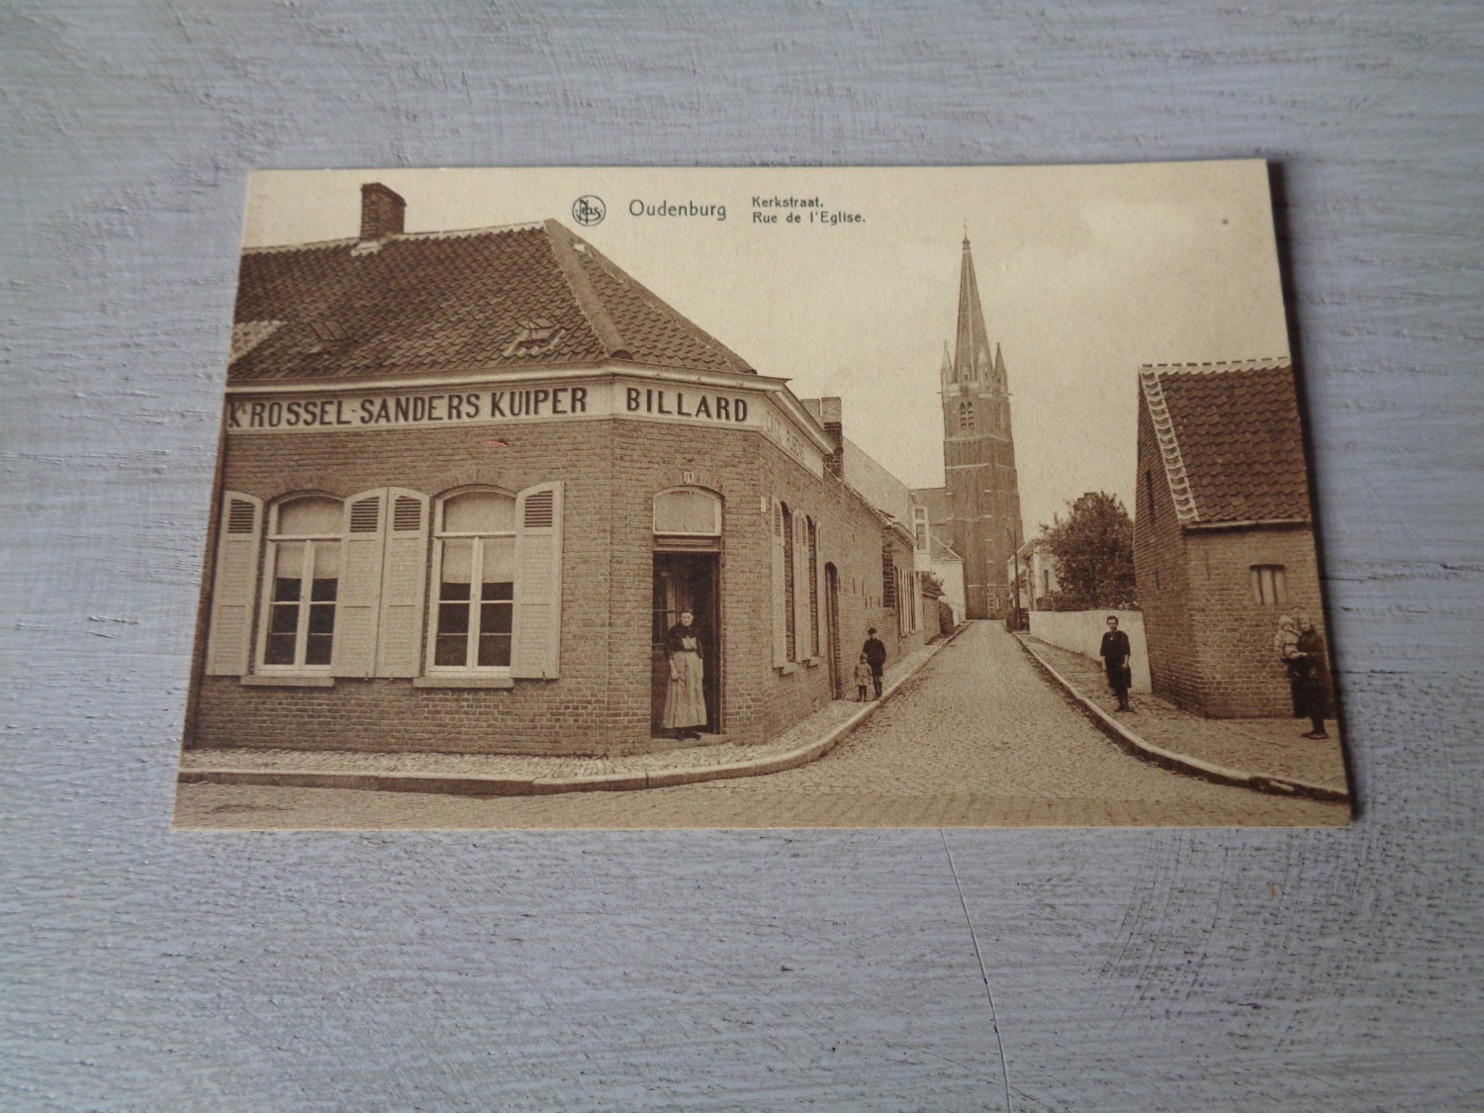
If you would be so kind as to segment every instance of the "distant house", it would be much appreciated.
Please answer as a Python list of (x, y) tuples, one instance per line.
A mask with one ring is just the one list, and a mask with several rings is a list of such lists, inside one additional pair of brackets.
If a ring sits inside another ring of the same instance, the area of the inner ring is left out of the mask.
[(1307, 610), (1323, 628), (1311, 504), (1293, 370), (1287, 358), (1233, 363), (1144, 365), (1140, 372), (1137, 490), (1134, 549), (1138, 596), (1145, 618), (1153, 691), (1181, 706), (1214, 717), (1278, 716), (1290, 712), (1289, 686), (1272, 647), (1278, 617)]
[(1020, 595), (1020, 606), (1031, 611), (1046, 610), (1048, 597), (1060, 590), (1054, 558), (1044, 543), (1033, 540), (1024, 544), (1007, 564), (1007, 579), (1013, 587), (1018, 584)]
[(944, 538), (948, 516), (947, 489), (939, 487), (928, 489), (913, 489), (911, 493), (913, 504), (913, 530), (918, 570), (931, 572), (938, 580), (944, 591), (943, 599), (953, 611), (955, 622), (967, 618), (967, 597), (964, 559)]

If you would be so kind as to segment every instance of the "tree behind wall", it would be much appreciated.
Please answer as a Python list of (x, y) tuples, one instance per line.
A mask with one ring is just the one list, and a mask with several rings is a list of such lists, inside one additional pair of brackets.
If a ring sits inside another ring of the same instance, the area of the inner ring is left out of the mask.
[(1055, 560), (1060, 590), (1047, 596), (1046, 607), (1058, 611), (1129, 607), (1133, 603), (1136, 593), (1133, 560), (1133, 523), (1120, 500), (1107, 492), (1089, 492), (1069, 503), (1066, 517), (1055, 514), (1052, 525), (1041, 525), (1041, 541)]

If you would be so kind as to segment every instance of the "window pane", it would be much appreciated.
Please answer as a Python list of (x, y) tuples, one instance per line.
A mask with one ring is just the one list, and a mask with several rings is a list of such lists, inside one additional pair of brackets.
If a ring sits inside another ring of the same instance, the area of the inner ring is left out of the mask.
[(271, 608), (270, 617), (270, 634), (287, 634), (291, 636), (296, 633), (299, 613), (299, 606), (295, 604), (276, 604)]
[(265, 663), (269, 665), (292, 665), (294, 651), (295, 635), (291, 632), (284, 634), (270, 634), (267, 641), (265, 652)]
[(438, 630), (439, 634), (448, 633), (467, 633), (469, 621), (469, 604), (443, 603), (439, 605), (438, 618)]
[[(472, 580), (473, 540), (448, 540), (443, 543), (442, 568), (441, 576), (444, 589), (439, 596), (468, 600), (468, 588)], [(462, 586), (462, 591), (456, 588)]]
[(440, 635), (436, 637), (435, 666), (464, 666), (467, 652), (467, 640), (465, 635), (461, 633), (456, 635)]
[(311, 595), (314, 602), (335, 602), (337, 593), (337, 580), (333, 578), (324, 579), (318, 577), (312, 581)]
[(478, 665), (482, 667), (508, 667), (510, 663), (511, 639), (509, 635), (499, 634), (480, 635)]
[(331, 662), (332, 636), (327, 634), (312, 634), (307, 638), (305, 665), (327, 665)]
[(279, 510), (277, 528), (280, 536), (338, 536), (341, 531), (342, 507), (341, 502), (325, 498), (311, 498), (295, 500), (282, 505)]
[(512, 581), (514, 577), (515, 542), (512, 537), (487, 538), (483, 542), (482, 580), (487, 583)]
[(313, 567), (313, 577), (317, 580), (333, 580), (338, 578), (340, 561), (340, 544), (335, 542), (321, 542), (314, 544)]
[(443, 528), (444, 532), (481, 533), (515, 530), (515, 499), (495, 493), (475, 492), (453, 497), (445, 502), (443, 512)]
[(513, 582), (484, 582), (482, 588), (482, 600), (487, 601), (513, 601)]
[(335, 604), (315, 604), (310, 607), (309, 616), (309, 634), (330, 634), (334, 629)]
[(480, 629), (481, 635), (500, 633), (509, 634), (512, 630), (512, 604), (484, 604), (481, 608), (481, 618)]
[[(276, 547), (275, 574), (280, 581), (291, 579), (297, 584), (298, 579), (302, 578), (306, 545), (302, 543), (282, 543)], [(291, 595), (297, 600), (298, 592), (297, 587)], [(283, 595), (275, 593), (276, 598), (283, 599)]]

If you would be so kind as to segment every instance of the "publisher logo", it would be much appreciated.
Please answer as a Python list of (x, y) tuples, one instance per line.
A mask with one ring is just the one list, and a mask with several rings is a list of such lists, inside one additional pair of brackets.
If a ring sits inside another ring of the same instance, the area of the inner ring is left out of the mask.
[(594, 195), (583, 195), (574, 202), (572, 208), (572, 218), (580, 225), (589, 227), (599, 224), (606, 215), (606, 206), (602, 199)]

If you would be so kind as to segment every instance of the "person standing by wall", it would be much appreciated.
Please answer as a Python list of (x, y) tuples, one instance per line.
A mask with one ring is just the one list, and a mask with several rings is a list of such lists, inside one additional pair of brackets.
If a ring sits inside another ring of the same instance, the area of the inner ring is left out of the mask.
[(1128, 634), (1120, 630), (1118, 618), (1108, 614), (1106, 621), (1108, 631), (1103, 635), (1100, 648), (1100, 654), (1104, 662), (1107, 681), (1117, 699), (1117, 711), (1127, 711), (1131, 710), (1128, 700), (1131, 681), (1131, 647)]
[(1294, 652), (1291, 659), (1295, 716), (1310, 718), (1312, 730), (1302, 735), (1309, 740), (1326, 740), (1329, 736), (1324, 727), (1324, 719), (1330, 715), (1330, 686), (1326, 644), (1309, 614), (1300, 612), (1296, 617), (1298, 634)]
[(873, 671), (863, 651), (854, 670), (854, 678), (857, 689), (857, 701), (863, 702), (868, 700), (869, 691), (873, 684)]
[(887, 656), (886, 646), (877, 636), (877, 630), (873, 627), (868, 629), (868, 638), (861, 649), (870, 667), (875, 698), (880, 699), (882, 695), (884, 666)]

